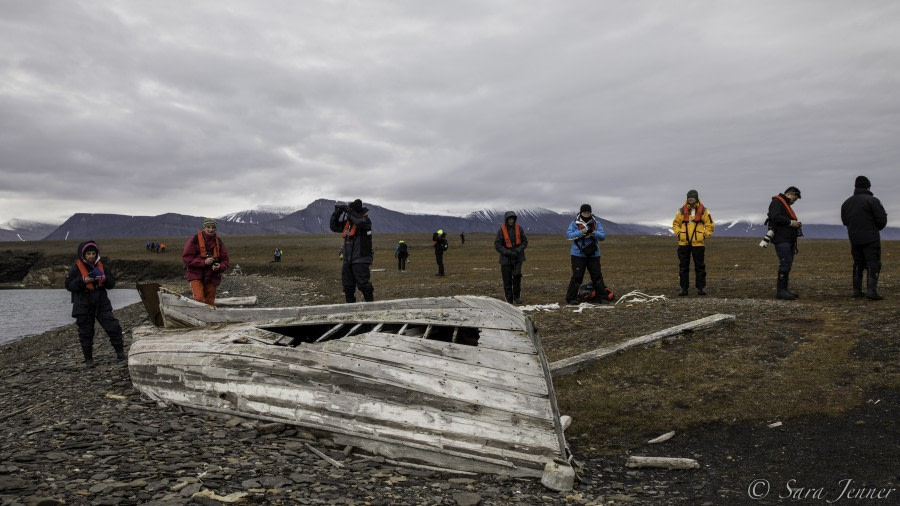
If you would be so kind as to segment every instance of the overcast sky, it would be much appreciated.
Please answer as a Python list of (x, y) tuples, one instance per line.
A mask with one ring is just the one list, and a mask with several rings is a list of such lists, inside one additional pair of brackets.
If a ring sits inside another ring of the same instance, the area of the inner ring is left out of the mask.
[(689, 189), (695, 188), (717, 221), (763, 217), (771, 196), (795, 184), (803, 198), (795, 207), (802, 222), (840, 223), (839, 208), (859, 174), (868, 175), (896, 227), (900, 201), (900, 1), (530, 1), (200, 1), (0, 0), (0, 223), (15, 218), (60, 222), (77, 211), (151, 216), (168, 212), (216, 216), (265, 204), (304, 207), (316, 198), (361, 199), (399, 211), (462, 214), (485, 208), (543, 208), (574, 213), (582, 202), (592, 203), (596, 215), (618, 222), (670, 222)]

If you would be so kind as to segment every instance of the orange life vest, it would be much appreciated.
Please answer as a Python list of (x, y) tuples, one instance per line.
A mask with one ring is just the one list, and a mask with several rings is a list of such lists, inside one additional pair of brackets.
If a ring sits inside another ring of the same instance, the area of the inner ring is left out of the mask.
[(702, 217), (705, 209), (702, 203), (698, 203), (695, 212), (693, 220), (690, 217), (690, 205), (686, 204), (682, 207), (683, 223), (687, 223), (691, 221), (698, 223), (702, 221)]
[(781, 202), (785, 207), (789, 214), (792, 220), (797, 221), (798, 221), (797, 215), (795, 213), (792, 208), (784, 198), (780, 195), (777, 195), (772, 198), (775, 198), (781, 201)]
[[(208, 254), (202, 231), (197, 233), (197, 239), (201, 257), (206, 258)], [(219, 244), (218, 237), (213, 237), (215, 242), (213, 252), (213, 257), (219, 259)]]
[[(83, 278), (87, 277), (90, 273), (85, 262), (80, 259), (78, 259), (76, 263), (81, 274)], [(96, 289), (94, 283), (90, 282), (85, 284), (87, 291), (92, 291)], [(96, 266), (105, 276), (105, 271), (102, 263), (98, 260)]]
[(351, 220), (346, 220), (345, 223), (344, 228), (342, 232), (342, 238), (346, 238), (355, 236), (357, 232), (357, 227), (354, 223), (351, 227)]
[[(505, 244), (508, 249), (512, 249), (514, 246), (511, 240), (507, 225), (505, 223), (501, 228), (505, 243)], [(515, 246), (522, 244), (521, 237), (521, 229), (517, 222), (514, 226), (515, 232)]]

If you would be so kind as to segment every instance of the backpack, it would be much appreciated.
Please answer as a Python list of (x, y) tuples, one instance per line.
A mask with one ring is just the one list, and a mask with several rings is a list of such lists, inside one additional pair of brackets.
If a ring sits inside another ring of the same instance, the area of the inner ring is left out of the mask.
[(406, 255), (408, 252), (407, 244), (405, 243), (400, 243), (399, 246), (399, 250), (398, 250), (400, 255)]
[(578, 299), (583, 302), (595, 302), (599, 303), (612, 302), (615, 300), (615, 296), (612, 290), (605, 286), (602, 290), (595, 290), (592, 283), (586, 283), (579, 288), (578, 295)]

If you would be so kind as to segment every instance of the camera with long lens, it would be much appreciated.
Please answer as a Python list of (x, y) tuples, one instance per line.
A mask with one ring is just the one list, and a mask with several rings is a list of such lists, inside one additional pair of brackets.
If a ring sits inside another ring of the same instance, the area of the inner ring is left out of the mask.
[(774, 236), (775, 233), (773, 229), (769, 229), (766, 234), (762, 239), (759, 244), (760, 247), (765, 248), (768, 246)]

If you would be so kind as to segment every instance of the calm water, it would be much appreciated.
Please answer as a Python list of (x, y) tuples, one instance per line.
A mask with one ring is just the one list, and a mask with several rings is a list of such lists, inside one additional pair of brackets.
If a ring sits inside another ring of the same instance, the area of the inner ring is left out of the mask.
[[(0, 345), (15, 341), (29, 335), (40, 334), (49, 330), (76, 322), (71, 315), (72, 305), (69, 291), (62, 289), (0, 289)], [(118, 309), (141, 301), (138, 292), (134, 288), (110, 289), (108, 293), (114, 309)], [(99, 324), (95, 327), (101, 335), (105, 336)]]

